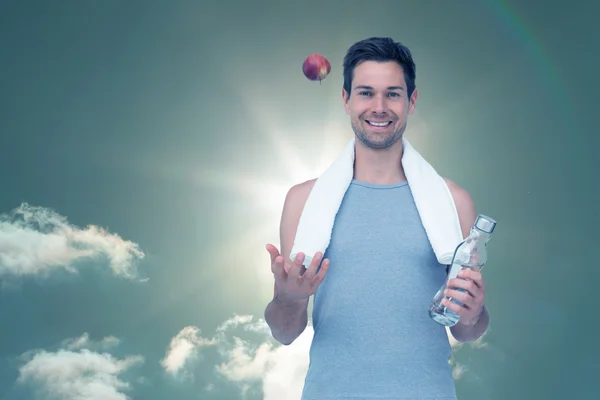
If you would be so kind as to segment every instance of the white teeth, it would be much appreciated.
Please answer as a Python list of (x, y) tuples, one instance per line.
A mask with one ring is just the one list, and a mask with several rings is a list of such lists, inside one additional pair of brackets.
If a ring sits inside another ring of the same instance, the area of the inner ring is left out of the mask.
[(390, 124), (391, 122), (387, 121), (389, 122), (376, 123), (376, 122), (367, 121), (369, 124), (375, 126), (380, 127), (384, 127)]

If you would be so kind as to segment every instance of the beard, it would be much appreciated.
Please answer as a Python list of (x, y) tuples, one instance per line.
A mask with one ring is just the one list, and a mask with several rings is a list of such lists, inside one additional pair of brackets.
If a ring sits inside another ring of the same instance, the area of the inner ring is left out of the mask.
[(352, 128), (355, 134), (360, 141), (364, 145), (369, 148), (376, 149), (382, 149), (389, 148), (402, 138), (406, 128), (406, 122), (401, 126), (390, 131), (384, 132), (367, 132), (368, 124), (366, 121), (359, 119), (358, 120), (352, 119), (351, 122)]

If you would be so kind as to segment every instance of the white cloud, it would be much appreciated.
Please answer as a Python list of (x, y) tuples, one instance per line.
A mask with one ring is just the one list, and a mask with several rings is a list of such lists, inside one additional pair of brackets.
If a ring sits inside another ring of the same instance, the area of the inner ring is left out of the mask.
[(241, 325), (243, 326), (251, 322), (254, 316), (246, 315), (239, 315), (235, 314), (235, 316), (225, 321), (217, 328), (217, 332), (224, 332), (233, 328), (236, 328)]
[[(272, 341), (264, 342), (258, 346), (252, 345), (250, 341), (246, 341), (234, 336), (227, 346), (223, 337), (221, 341), (226, 348), (222, 352), (226, 360), (216, 367), (218, 372), (227, 379), (240, 385), (243, 393), (252, 385), (259, 384), (262, 388), (264, 400), (298, 400), (301, 396), (302, 389), (304, 385), (304, 378), (308, 370), (309, 359), (308, 355), (313, 335), (313, 327), (309, 324), (303, 333), (290, 346), (284, 346), (277, 344)], [(262, 326), (261, 332), (271, 333), (263, 319), (259, 319), (252, 325), (255, 327)]]
[(84, 333), (82, 336), (75, 338), (71, 338), (67, 339), (62, 342), (62, 348), (69, 350), (77, 350), (85, 348), (88, 349), (99, 349), (106, 350), (116, 346), (120, 343), (119, 339), (113, 336), (108, 336), (99, 341), (95, 341), (91, 340), (88, 333)]
[(116, 346), (120, 343), (120, 340), (117, 338), (113, 336), (106, 336), (108, 337), (104, 337), (100, 343), (103, 348), (110, 348)]
[(119, 375), (144, 361), (141, 356), (131, 356), (119, 359), (107, 353), (97, 353), (85, 348), (85, 342), (90, 340), (85, 334), (79, 338), (63, 341), (70, 349), (61, 349), (55, 352), (43, 350), (37, 350), (26, 353), (22, 356), (25, 361), (19, 371), (18, 384), (33, 384), (39, 397), (48, 400), (126, 400), (131, 399), (124, 393), (132, 388), (130, 384), (122, 380)]
[(34, 206), (24, 203), (7, 214), (0, 214), (0, 275), (16, 277), (29, 276), (43, 276), (60, 269), (73, 273), (77, 273), (76, 262), (84, 260), (106, 258), (110, 268), (116, 276), (132, 279), (137, 279), (136, 262), (144, 258), (144, 254), (135, 243), (123, 239), (117, 235), (97, 226), (90, 225), (83, 229), (70, 224), (65, 217), (47, 208)]
[(224, 333), (233, 329), (237, 328), (241, 326), (244, 331), (256, 332), (257, 333), (262, 333), (266, 335), (270, 335), (270, 329), (263, 319), (258, 319), (255, 321), (253, 321), (254, 317), (249, 315), (240, 315), (234, 314), (233, 317), (223, 322), (217, 329), (217, 333)]
[[(197, 359), (199, 347), (214, 346), (223, 358), (223, 362), (216, 366), (216, 372), (229, 381), (238, 384), (243, 395), (253, 388), (262, 388), (265, 400), (296, 400), (300, 398), (305, 374), (308, 369), (308, 352), (312, 338), (312, 327), (309, 325), (303, 334), (290, 346), (281, 346), (270, 339), (270, 330), (264, 320), (247, 315), (236, 315), (224, 322), (217, 328), (214, 338), (204, 338), (200, 336), (200, 330), (195, 327), (187, 327), (171, 340), (168, 353), (162, 363), (166, 370), (175, 374), (183, 370), (186, 365), (190, 365), (189, 361)], [(245, 340), (237, 336), (235, 330), (240, 333), (258, 335), (260, 346), (253, 345), (257, 340)], [(210, 383), (206, 389), (214, 390), (214, 384)]]
[(176, 336), (172, 338), (165, 356), (161, 363), (165, 371), (175, 376), (191, 378), (191, 374), (185, 368), (191, 366), (193, 362), (197, 360), (199, 348), (214, 345), (218, 342), (213, 339), (206, 339), (201, 337), (199, 328), (193, 326), (189, 326), (182, 329)]

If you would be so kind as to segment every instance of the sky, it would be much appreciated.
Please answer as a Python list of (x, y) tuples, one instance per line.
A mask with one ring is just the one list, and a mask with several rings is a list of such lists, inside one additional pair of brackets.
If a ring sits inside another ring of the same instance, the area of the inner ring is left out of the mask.
[[(600, 355), (596, 344), (597, 260), (599, 186), (594, 167), (598, 150), (597, 117), (597, 5), (580, 1), (424, 1), (322, 2), (106, 1), (71, 1), (52, 2), (4, 0), (0, 4), (0, 395), (1, 400), (189, 400), (300, 400), (312, 332), (310, 326), (291, 346), (280, 346), (272, 339), (262, 317), (274, 291), (266, 243), (279, 245), (278, 227), (284, 196), (291, 185), (319, 176), (353, 135), (341, 99), (343, 55), (353, 42), (372, 36), (389, 36), (409, 46), (416, 61), (419, 98), (406, 133), (413, 146), (441, 173), (469, 191), (479, 211), (498, 220), (484, 273), (491, 324), (484, 338), (472, 344), (455, 345), (451, 361), (460, 400), (593, 399), (597, 392), (594, 380)], [(322, 83), (308, 81), (301, 72), (302, 60), (312, 52), (325, 55), (333, 69)]]

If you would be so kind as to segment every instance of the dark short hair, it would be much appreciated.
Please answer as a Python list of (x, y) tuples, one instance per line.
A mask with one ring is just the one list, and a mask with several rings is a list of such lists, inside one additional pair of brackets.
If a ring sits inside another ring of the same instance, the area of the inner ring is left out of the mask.
[(381, 62), (396, 61), (403, 69), (409, 99), (415, 88), (416, 68), (410, 50), (405, 46), (388, 37), (371, 37), (355, 43), (348, 50), (343, 61), (343, 74), (344, 80), (343, 87), (349, 95), (350, 94), (354, 70), (357, 65), (365, 61), (374, 61)]

